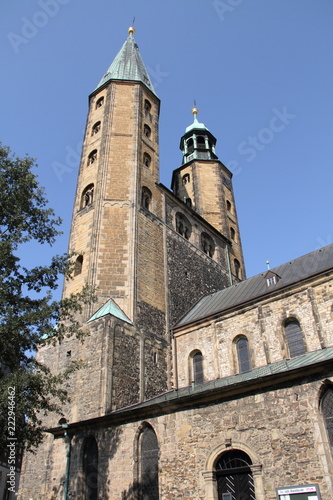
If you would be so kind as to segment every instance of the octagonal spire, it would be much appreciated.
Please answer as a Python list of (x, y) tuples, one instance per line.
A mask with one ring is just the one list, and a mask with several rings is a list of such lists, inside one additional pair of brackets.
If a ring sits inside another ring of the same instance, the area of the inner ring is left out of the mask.
[(142, 83), (156, 95), (155, 91), (138, 49), (138, 46), (135, 42), (133, 34), (134, 34), (134, 30), (132, 27), (128, 29), (129, 35), (127, 39), (113, 61), (105, 74), (102, 78), (95, 90), (96, 90), (110, 80), (137, 81)]

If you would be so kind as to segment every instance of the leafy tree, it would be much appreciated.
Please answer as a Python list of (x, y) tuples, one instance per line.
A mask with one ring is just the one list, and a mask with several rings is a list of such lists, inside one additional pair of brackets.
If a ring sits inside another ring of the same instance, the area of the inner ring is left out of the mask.
[(51, 411), (60, 412), (62, 403), (67, 400), (66, 390), (61, 385), (71, 371), (77, 369), (78, 365), (72, 364), (66, 372), (54, 376), (47, 367), (36, 360), (34, 354), (40, 344), (51, 341), (55, 343), (70, 335), (84, 335), (77, 319), (83, 306), (91, 300), (92, 292), (86, 287), (79, 293), (59, 301), (52, 300), (52, 294), (58, 286), (60, 275), (70, 279), (73, 268), (71, 256), (67, 254), (53, 257), (51, 263), (46, 266), (42, 265), (29, 269), (23, 266), (19, 256), (27, 243), (34, 241), (40, 244), (52, 245), (59, 234), (59, 226), (61, 221), (48, 206), (48, 202), (33, 170), (37, 165), (31, 157), (19, 158), (11, 154), (10, 149), (0, 144), (0, 190), (1, 194), (0, 217), (0, 450), (6, 449), (10, 429), (8, 425), (8, 408), (14, 400), (8, 398), (13, 391), (9, 388), (15, 387), (15, 436), (22, 447), (30, 449), (41, 442), (43, 435), (42, 416)]

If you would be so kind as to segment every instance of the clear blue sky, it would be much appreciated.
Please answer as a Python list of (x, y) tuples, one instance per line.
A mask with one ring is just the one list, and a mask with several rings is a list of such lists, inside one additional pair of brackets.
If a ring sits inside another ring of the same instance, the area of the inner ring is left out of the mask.
[[(172, 0), (124, 0), (120, 2), (105, 0), (2, 0), (0, 10), (2, 77), (0, 81), (1, 111), (0, 140), (19, 155), (28, 154), (38, 159), (40, 183), (45, 187), (50, 204), (63, 219), (65, 234), (50, 253), (45, 247), (31, 252), (31, 261), (45, 262), (50, 254), (66, 252), (79, 160), (79, 151), (85, 125), (88, 98), (127, 37), (127, 30), (135, 15), (136, 41), (161, 101), (160, 132), (160, 157), (161, 181), (169, 188), (172, 171), (180, 165), (179, 139), (192, 120), (191, 109), (194, 98), (199, 109), (199, 118), (217, 138), (217, 153), (220, 160), (234, 171), (233, 180), (248, 277), (264, 271), (267, 258), (273, 267), (333, 242), (332, 214), (333, 156), (333, 73), (332, 64), (333, 42), (333, 0)], [(59, 174), (59, 164), (66, 166), (66, 172)]]

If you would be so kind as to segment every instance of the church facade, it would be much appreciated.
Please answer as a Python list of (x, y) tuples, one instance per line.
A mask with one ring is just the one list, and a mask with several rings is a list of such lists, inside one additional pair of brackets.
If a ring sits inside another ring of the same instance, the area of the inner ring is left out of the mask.
[(82, 318), (88, 333), (83, 343), (72, 337), (58, 345), (41, 347), (37, 357), (58, 373), (73, 360), (83, 360), (84, 368), (72, 375), (67, 384), (70, 400), (61, 419), (55, 415), (46, 417), (49, 431), (35, 455), (24, 456), (19, 499), (133, 499), (286, 500), (331, 499), (333, 490), (333, 244), (254, 277), (246, 279), (231, 173), (216, 156), (216, 138), (197, 118), (198, 110), (193, 109), (194, 120), (181, 139), (182, 165), (173, 171), (171, 191), (159, 182), (158, 122), (160, 102), (152, 85), (130, 28), (129, 36), (95, 90), (91, 93), (68, 250), (76, 252), (74, 278), (63, 285), (65, 298), (88, 284), (96, 289), (97, 303), (87, 307)]

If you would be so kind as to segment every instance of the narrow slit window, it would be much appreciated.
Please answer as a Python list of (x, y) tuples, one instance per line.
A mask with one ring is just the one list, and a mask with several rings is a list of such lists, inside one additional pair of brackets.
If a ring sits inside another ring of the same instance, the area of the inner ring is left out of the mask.
[(193, 364), (193, 380), (194, 384), (201, 384), (204, 382), (203, 361), (203, 357), (202, 353), (199, 351), (194, 354), (192, 358)]

